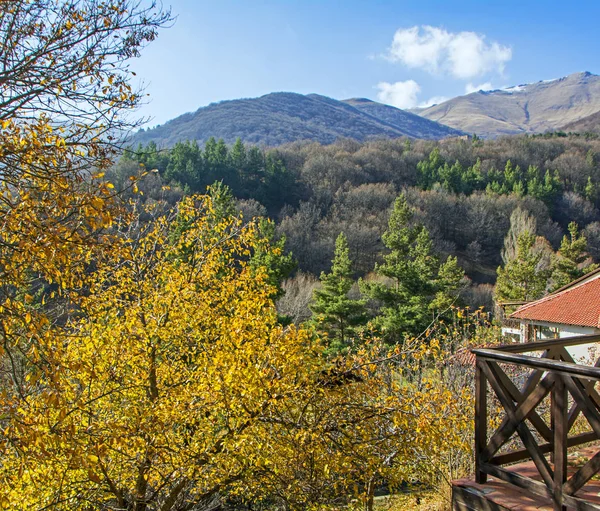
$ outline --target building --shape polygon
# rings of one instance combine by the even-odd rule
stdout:
[[[600,269],[597,269],[550,294],[538,300],[521,305],[516,311],[509,315],[508,320],[503,328],[503,334],[521,342],[596,334],[600,333]],[[581,351],[577,356],[584,356]]]

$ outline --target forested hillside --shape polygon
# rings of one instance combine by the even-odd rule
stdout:
[[[458,329],[442,323],[417,342],[404,336],[430,319],[424,314],[385,332],[385,344],[366,323],[368,314],[355,315],[361,330],[340,329],[340,336],[327,337],[326,329],[339,302],[346,306],[351,299],[339,293],[354,285],[344,237],[340,235],[335,265],[345,276],[332,299],[324,294],[315,326],[287,327],[275,303],[294,264],[272,222],[256,215],[291,216],[302,201],[314,202],[314,192],[287,156],[237,144],[232,148],[212,140],[201,150],[196,144],[182,144],[164,154],[151,147],[127,155],[114,167],[121,148],[114,135],[135,128],[129,116],[144,98],[133,79],[128,63],[174,19],[159,3],[130,0],[13,0],[0,2],[0,98],[0,282],[0,509],[14,511],[189,511],[193,510],[344,511],[357,508],[374,511],[374,491],[404,489],[414,480],[432,492],[470,464],[465,439],[470,436],[469,393],[464,372],[454,370],[447,362],[469,329],[475,340],[496,335],[476,314],[465,314]],[[410,269],[425,261],[427,270],[406,283],[377,313],[381,326],[390,324],[392,305],[412,281],[426,286],[411,307],[423,304],[432,312],[454,297],[456,279],[462,280],[454,260],[437,261],[423,227],[401,225],[413,215],[405,200],[398,198],[393,215],[399,225],[383,238],[393,254],[406,250],[403,233],[423,250]],[[389,257],[384,272],[402,276]],[[353,301],[357,313],[367,305],[361,298]],[[207,193],[191,195],[217,179]],[[245,200],[235,202],[228,187]],[[386,289],[372,285],[373,297]],[[249,213],[242,220],[236,206]]]
[[[537,232],[557,250],[571,220],[576,222],[587,238],[589,251],[596,260],[600,257],[600,204],[598,190],[600,141],[576,136],[520,136],[490,141],[474,140],[450,140],[435,142],[396,140],[361,143],[345,140],[326,146],[315,143],[294,144],[267,151],[238,142],[231,147],[211,139],[203,149],[195,143],[179,143],[171,151],[159,151],[151,144],[129,153],[113,171],[123,177],[132,172],[138,161],[160,173],[153,193],[181,194],[190,191],[202,191],[217,179],[229,186],[246,216],[267,215],[276,220],[278,233],[286,238],[286,248],[293,253],[301,271],[316,275],[329,269],[337,236],[344,231],[357,277],[369,274],[386,251],[382,239],[394,199],[404,190],[409,204],[416,209],[414,222],[422,223],[429,231],[436,252],[442,256],[454,255],[475,283],[490,284],[495,282],[497,267],[502,263],[501,252],[512,212],[519,207],[535,219]],[[160,191],[160,183],[170,185],[171,191]]]
[[[461,131],[391,106],[364,99],[341,101],[317,94],[304,95],[286,92],[266,94],[258,98],[241,99],[216,103],[200,108],[196,111],[182,115],[160,126],[137,132],[133,137],[135,144],[154,142],[161,147],[169,147],[180,141],[193,140],[204,143],[212,136],[223,139],[228,143],[234,143],[237,137],[248,143],[272,146],[293,142],[310,140],[322,143],[332,143],[341,138],[349,138],[361,141],[377,138],[395,138],[403,136],[426,139],[439,139],[463,134]]]
[[[491,302],[532,300],[596,269],[600,249],[600,140],[595,134],[528,136],[490,141],[466,137],[427,141],[397,136],[446,127],[361,99],[343,102],[312,96],[269,98],[274,115],[266,125],[249,109],[243,119],[230,111],[225,117],[259,141],[309,133],[331,145],[305,141],[268,149],[230,138],[206,124],[200,137],[164,149],[153,142],[132,147],[118,137],[140,126],[130,115],[146,98],[130,62],[176,18],[159,3],[134,0],[15,0],[0,2],[0,190],[0,432],[0,509],[14,511],[350,511],[449,510],[450,482],[474,473],[473,410],[478,410],[477,431],[506,422],[504,411],[490,400],[483,415],[485,380],[475,380],[470,349],[504,342]],[[557,419],[570,384],[555,371],[544,380],[554,384],[551,415]],[[478,366],[504,403],[500,386],[520,400],[493,365]],[[545,425],[547,408],[542,404],[535,425],[544,437],[559,439],[562,421]],[[253,30],[261,30],[259,16],[241,20]],[[222,70],[197,61],[196,69],[211,69],[215,81]],[[303,102],[305,118],[299,120],[293,102]],[[380,129],[391,134],[388,140],[369,138]],[[230,25],[239,11],[220,16]],[[164,60],[151,68],[165,73]],[[507,373],[517,386],[520,373]],[[555,507],[562,506],[560,484]]]

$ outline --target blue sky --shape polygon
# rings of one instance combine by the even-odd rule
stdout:
[[[145,83],[149,101],[139,113],[151,117],[150,127],[215,101],[263,95],[274,91],[313,92],[337,98],[366,97],[404,108],[423,105],[480,88],[496,88],[564,76],[573,72],[588,71],[600,74],[600,36],[596,25],[600,15],[600,2],[590,0],[566,2],[554,0],[451,1],[329,0],[164,0],[178,18],[171,28],[164,30],[131,67]]]

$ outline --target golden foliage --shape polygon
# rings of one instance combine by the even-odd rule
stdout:
[[[451,391],[431,379],[417,386],[404,380],[392,366],[374,362],[383,348],[376,341],[353,358],[330,363],[323,358],[321,345],[306,331],[280,327],[272,300],[276,290],[268,284],[267,270],[250,266],[248,261],[257,245],[265,246],[255,223],[244,225],[236,218],[218,218],[208,197],[194,197],[180,202],[174,223],[165,215],[140,230],[136,223],[123,238],[118,253],[95,259],[95,270],[86,276],[87,295],[80,299],[78,313],[63,327],[47,326],[43,337],[28,356],[32,363],[21,388],[24,399],[13,396],[16,411],[6,430],[1,474],[3,487],[13,489],[2,500],[5,509],[145,509],[180,510],[221,493],[255,500],[274,499],[294,509],[345,504],[355,495],[371,496],[376,483],[399,484],[403,481],[437,479],[436,466],[450,446],[462,446],[461,427],[465,411]]]
[[[119,261],[99,261],[89,283],[89,296],[81,301],[81,319],[72,318],[68,330],[54,330],[44,340],[43,351],[46,355],[24,385],[27,396],[6,434],[11,440],[8,454],[17,467],[4,463],[5,485],[13,486],[8,509],[53,505],[57,509],[74,509],[87,503],[136,509],[137,502],[175,502],[185,491],[186,499],[200,499],[255,466],[258,452],[255,426],[277,400],[288,400],[303,384],[312,364],[317,362],[305,333],[280,328],[264,273],[255,272],[244,261],[258,240],[256,225],[242,227],[239,220],[211,221],[211,201],[205,197],[180,203],[178,219],[188,225],[176,242],[169,244],[169,220],[161,218],[146,232],[124,241]],[[22,458],[27,458],[29,470],[23,472]],[[25,504],[23,494],[32,496]]]
[[[295,509],[347,504],[357,494],[372,503],[374,484],[436,479],[435,468],[451,449],[463,447],[464,410],[452,390],[437,378],[408,379],[400,369],[403,350],[387,354],[375,340],[352,358],[328,363],[311,331],[281,327],[272,301],[276,290],[269,282],[267,269],[249,263],[257,248],[269,252],[256,224],[221,216],[207,196],[183,200],[175,211],[144,224],[118,207],[113,186],[101,180],[114,152],[111,137],[123,124],[122,112],[138,103],[140,95],[130,89],[127,62],[169,17],[130,0],[76,0],[0,1],[0,29],[4,59],[0,63],[0,475],[0,508],[14,510],[80,510],[183,511],[221,494],[230,498],[263,499]],[[440,344],[430,341],[423,353],[410,348],[410,361],[436,358]]]

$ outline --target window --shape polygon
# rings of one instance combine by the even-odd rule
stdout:
[[[552,339],[559,338],[560,334],[560,329],[557,327],[539,326],[538,324],[535,328],[536,334],[535,336],[536,340],[548,339]]]

